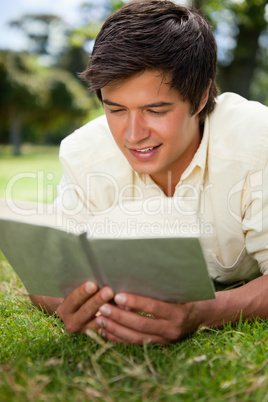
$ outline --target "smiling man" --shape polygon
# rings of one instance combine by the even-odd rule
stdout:
[[[183,337],[201,326],[221,326],[224,322],[256,317],[268,318],[268,186],[268,112],[265,106],[230,93],[217,96],[216,81],[216,45],[210,26],[196,10],[186,8],[165,0],[141,0],[129,3],[107,19],[98,35],[89,64],[81,78],[89,81],[105,108],[105,115],[87,124],[62,141],[60,156],[64,171],[56,206],[77,212],[80,207],[95,215],[120,203],[119,195],[127,194],[130,199],[149,200],[156,196],[181,200],[183,206],[181,212],[201,218],[213,227],[213,234],[204,242],[204,250],[210,275],[213,279],[226,284],[243,280],[248,283],[241,287],[216,293],[216,299],[182,304],[169,303],[131,294],[115,294],[108,286],[100,290],[94,282],[88,282],[76,289],[65,299],[31,296],[34,303],[52,312],[56,311],[64,322],[68,331],[86,333],[87,329],[94,329],[111,341],[141,344],[145,341],[165,344]],[[140,310],[149,315],[137,314]]]
[[[130,164],[134,171],[149,174],[154,181],[161,187],[166,195],[172,196],[182,174],[193,158],[199,146],[201,139],[199,116],[200,111],[204,108],[208,97],[208,88],[198,110],[192,116],[190,101],[184,101],[176,89],[170,87],[170,76],[163,77],[163,72],[156,70],[146,70],[120,83],[111,83],[100,89],[109,127],[117,145]]]

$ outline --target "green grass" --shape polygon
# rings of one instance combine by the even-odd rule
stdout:
[[[268,327],[265,321],[258,320],[253,323],[241,323],[234,327],[227,325],[222,331],[202,330],[182,341],[164,347],[159,345],[135,346],[112,345],[99,338],[91,339],[82,335],[71,335],[66,332],[60,320],[36,310],[29,301],[21,284],[9,265],[2,257],[0,264],[1,269],[0,360],[0,401],[81,401],[88,400],[117,401],[217,401],[221,400],[236,401],[267,401],[268,373],[267,351],[268,347]]]
[[[0,198],[5,197],[19,200],[36,201],[50,203],[57,197],[57,185],[62,174],[62,170],[58,158],[58,147],[34,147],[29,145],[25,145],[22,150],[22,156],[12,156],[10,147],[0,147]]]
[[[58,317],[46,315],[32,306],[20,281],[0,252],[0,401],[14,402],[33,401],[71,401],[173,401],[253,401],[268,402],[268,323],[263,320],[228,325],[222,330],[204,329],[182,341],[167,346],[155,345],[134,346],[112,345],[93,334],[93,338],[77,334],[68,334]],[[51,173],[53,165],[58,169],[56,152],[43,153],[36,151],[17,159],[9,156],[0,157],[0,168],[2,184],[6,182],[24,160],[28,170],[35,172],[50,160],[46,168]],[[20,194],[25,200],[31,199],[34,193],[30,187]],[[5,177],[2,168],[7,172]]]

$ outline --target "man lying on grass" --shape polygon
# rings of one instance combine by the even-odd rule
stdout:
[[[165,344],[183,337],[202,326],[220,326],[225,322],[238,320],[242,314],[243,318],[268,317],[268,235],[268,108],[231,93],[223,94],[218,97],[215,83],[216,67],[216,45],[211,29],[204,17],[195,11],[164,0],[142,0],[129,3],[107,19],[96,40],[92,56],[82,78],[89,81],[104,106],[105,115],[81,128],[62,142],[60,156],[64,170],[58,204],[73,209],[80,203],[92,212],[101,211],[119,201],[115,197],[125,188],[133,200],[158,196],[178,198],[184,204],[182,209],[187,214],[194,214],[213,226],[213,234],[205,242],[205,253],[209,271],[213,279],[226,284],[242,280],[248,283],[241,287],[216,293],[216,299],[182,304],[169,303],[131,294],[115,294],[108,286],[98,290],[96,283],[88,282],[76,289],[65,299],[31,296],[33,302],[51,312],[56,311],[64,322],[68,331],[86,333],[86,329],[94,329],[110,341],[142,344],[146,341]],[[95,184],[88,189],[86,177],[89,173],[96,176]],[[149,314],[145,315],[137,314],[140,310]],[[119,191],[114,191],[115,182]],[[63,191],[67,187],[73,191]],[[115,304],[109,303],[114,298]]]

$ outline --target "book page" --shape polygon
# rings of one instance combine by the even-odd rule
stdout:
[[[123,291],[152,297],[163,300],[181,302],[213,298],[214,293],[198,237],[175,235],[172,224],[175,220],[169,216],[168,225],[169,230],[163,230],[168,218],[158,215],[136,213],[137,205],[131,206],[137,215],[116,210],[111,213],[88,217],[78,216],[64,218],[58,216],[49,209],[40,214],[41,206],[33,203],[16,204],[23,210],[31,211],[31,215],[18,214],[18,211],[11,211],[5,201],[0,201],[0,248],[21,279],[30,294],[65,297],[75,288],[87,280],[95,280],[99,286],[110,285],[116,293]],[[66,228],[69,219],[75,220],[77,226],[67,233]],[[113,233],[116,227],[119,233]],[[84,229],[90,229],[86,234]]]

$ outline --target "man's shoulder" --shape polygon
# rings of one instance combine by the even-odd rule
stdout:
[[[257,164],[263,154],[263,150],[268,148],[268,108],[260,103],[255,101],[250,101],[234,93],[224,93],[218,97],[215,109],[212,114],[208,117],[209,139],[209,152],[223,159],[234,159],[242,161],[247,161],[252,164]]]
[[[60,158],[79,158],[80,162],[85,158],[86,158],[88,164],[93,164],[103,160],[118,156],[120,152],[109,129],[105,115],[103,115],[89,122],[69,135],[61,142],[60,151]]]
[[[212,113],[212,117],[221,118],[226,119],[226,124],[229,120],[232,124],[240,124],[240,126],[242,122],[239,118],[243,115],[245,121],[250,120],[251,117],[256,115],[261,116],[266,120],[266,125],[268,122],[268,108],[264,105],[257,101],[249,100],[235,93],[227,92],[227,93],[220,94],[216,100],[216,105],[215,112]],[[229,119],[225,118],[229,117]]]

